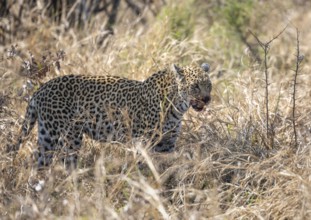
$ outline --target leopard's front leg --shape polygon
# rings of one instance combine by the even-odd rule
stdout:
[[[155,148],[153,148],[155,152],[170,152],[174,151],[176,143],[177,138],[178,138],[181,127],[181,121],[177,121],[179,122],[167,122],[163,129],[163,136],[160,142],[153,147]]]

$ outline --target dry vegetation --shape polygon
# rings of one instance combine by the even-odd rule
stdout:
[[[311,111],[310,38],[311,4],[308,0],[262,1],[224,1],[184,0],[178,4],[173,1],[106,1],[80,13],[78,3],[68,0],[66,5],[48,7],[38,0],[31,5],[7,2],[8,11],[1,9],[0,32],[1,50],[0,74],[0,219],[207,219],[311,219]],[[70,173],[56,165],[42,171],[33,168],[32,152],[36,147],[37,132],[33,132],[16,156],[10,151],[17,136],[29,97],[42,83],[58,75],[75,74],[112,74],[140,80],[145,79],[153,72],[171,63],[186,64],[207,62],[211,63],[213,87],[212,103],[204,113],[198,113],[191,110],[186,115],[176,151],[168,154],[157,154],[146,152],[139,142],[124,144],[103,144],[86,139],[83,145],[78,169]],[[287,25],[285,31],[268,45],[266,43],[273,39]],[[95,2],[90,0],[82,7],[86,9]],[[117,8],[112,2],[119,2]]]

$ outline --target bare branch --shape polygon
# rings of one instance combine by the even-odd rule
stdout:
[[[288,23],[282,30],[269,41],[266,43],[268,45],[278,38],[287,28],[288,27]]]
[[[266,42],[265,43],[260,40],[250,29],[249,32],[256,40],[260,46],[260,47],[265,48],[265,47],[269,47],[270,44],[275,40],[287,29],[288,25],[288,23],[281,31],[270,40]]]
[[[263,44],[261,40],[260,42],[260,39],[250,30],[249,29],[250,34],[254,37],[260,46],[260,47],[264,48],[265,46],[264,42]]]
[[[267,138],[270,142],[270,147],[273,148],[274,144],[274,122],[272,122],[270,123],[269,115],[270,117],[269,108],[269,87],[268,68],[269,70],[268,63],[268,54],[270,46],[270,44],[282,34],[286,29],[288,25],[286,25],[281,31],[270,40],[264,43],[250,30],[249,31],[251,35],[253,35],[256,40],[261,48],[263,49],[264,53],[264,66],[265,86],[265,98],[266,118],[266,136]]]
[[[296,98],[297,88],[297,79],[300,69],[301,62],[303,61],[304,57],[304,56],[300,54],[300,48],[299,35],[299,31],[296,27],[296,63],[294,72],[293,87],[292,100],[293,98],[292,114],[292,118],[294,137],[294,145],[295,149],[298,145],[298,142],[296,124],[296,104],[297,96]]]

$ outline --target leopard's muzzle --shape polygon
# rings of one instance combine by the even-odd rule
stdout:
[[[190,104],[193,109],[198,112],[202,111],[205,107],[207,105],[208,105],[211,99],[210,96],[207,96],[201,99],[194,99],[190,100]]]

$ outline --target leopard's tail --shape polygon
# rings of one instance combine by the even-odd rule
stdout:
[[[20,147],[23,142],[28,136],[33,128],[37,120],[38,116],[38,114],[37,109],[35,104],[35,100],[32,98],[28,104],[25,116],[20,132],[19,137],[15,146],[14,145],[14,150],[19,150]]]

